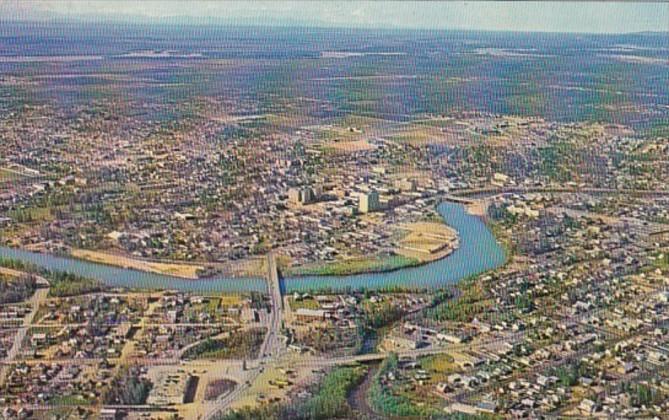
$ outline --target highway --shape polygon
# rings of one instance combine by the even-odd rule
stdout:
[[[450,191],[452,195],[459,198],[483,195],[514,194],[545,193],[575,193],[598,194],[627,194],[633,196],[652,196],[656,197],[669,196],[669,190],[652,190],[630,189],[602,188],[552,187],[483,187],[485,188],[463,189],[458,189]]]
[[[284,308],[280,285],[280,281],[274,253],[270,252],[267,257],[267,272],[268,290],[271,303],[271,310],[267,333],[260,348],[258,358],[248,364],[250,369],[246,371],[247,375],[241,379],[238,386],[233,391],[218,398],[207,410],[204,419],[212,419],[219,413],[224,411],[248,389],[257,379],[261,373],[263,365],[277,362],[282,354],[283,346],[279,334],[283,317],[283,310]],[[220,368],[222,369],[225,362],[223,362]]]
[[[282,346],[279,337],[279,333],[283,316],[283,300],[280,287],[280,281],[274,253],[270,252],[267,257],[268,281],[268,290],[271,301],[271,311],[268,331],[259,353],[261,358],[277,356],[281,350]]]

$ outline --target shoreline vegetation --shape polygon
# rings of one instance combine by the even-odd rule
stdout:
[[[285,270],[286,275],[298,277],[313,276],[341,276],[378,273],[390,272],[406,268],[418,266],[424,264],[417,259],[407,257],[400,255],[389,255],[375,256],[344,260],[330,263],[318,264],[301,267],[293,267]]]
[[[265,270],[265,263],[263,258],[256,258],[240,261],[234,264],[221,263],[187,262],[180,263],[171,261],[149,260],[114,254],[106,252],[80,249],[71,249],[65,256],[83,261],[96,263],[114,267],[128,269],[176,277],[188,280],[205,280],[218,274],[224,274],[228,276],[241,278],[262,276]]]
[[[286,275],[298,277],[313,276],[344,276],[364,274],[386,273],[408,268],[416,267],[443,259],[453,253],[459,246],[459,235],[455,230],[441,220],[437,222],[418,222],[399,227],[407,231],[407,235],[399,241],[398,247],[391,254],[370,256],[327,263],[318,263],[301,267],[293,267],[283,270]],[[475,217],[483,217],[467,206],[466,211]]]
[[[446,258],[459,247],[459,234],[441,220],[440,222],[416,222],[399,227],[407,232],[406,236],[400,240],[397,248],[390,253],[324,263],[316,263],[298,267],[286,267],[287,264],[280,263],[280,269],[283,275],[294,277],[317,276],[345,276],[365,274],[384,273],[420,266]],[[177,277],[187,280],[206,280],[221,271],[232,277],[249,277],[264,276],[265,263],[263,258],[255,258],[237,262],[233,265],[220,263],[156,261],[147,260],[105,252],[73,248],[66,255],[75,259],[117,267]],[[465,206],[466,212],[476,217],[485,218],[486,207],[479,203]],[[507,260],[509,253],[507,248]]]
[[[49,284],[49,297],[66,297],[99,292],[104,290],[106,286],[98,280],[80,276],[64,271],[49,270],[33,264],[13,259],[0,257],[0,267],[41,276],[48,280]]]

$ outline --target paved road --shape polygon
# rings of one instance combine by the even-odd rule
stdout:
[[[31,310],[24,318],[22,326],[18,330],[13,341],[12,346],[9,350],[4,362],[9,363],[14,361],[20,350],[28,330],[32,323],[35,316],[39,309],[40,305],[47,297],[49,289],[47,288],[40,288],[35,291],[29,302],[31,305]],[[3,384],[8,373],[8,368],[5,364],[0,370],[0,385]]]
[[[279,337],[279,333],[283,316],[283,299],[281,294],[279,278],[275,255],[271,252],[267,256],[268,274],[268,289],[271,301],[271,310],[269,328],[259,354],[261,358],[277,356],[280,351],[282,346]]]
[[[454,196],[463,197],[492,194],[510,194],[514,193],[518,194],[537,193],[579,193],[602,194],[611,194],[616,193],[627,194],[635,196],[669,196],[669,190],[651,190],[629,189],[601,188],[571,188],[541,187],[516,187],[510,188],[486,187],[484,188],[453,190],[449,192]]]
[[[283,350],[283,345],[279,336],[281,325],[283,318],[283,299],[281,293],[279,276],[274,253],[270,252],[267,257],[267,267],[268,271],[267,275],[269,296],[271,300],[271,309],[268,330],[259,351],[259,358],[249,363],[250,368],[242,378],[238,386],[233,389],[233,391],[220,397],[206,410],[205,419],[212,419],[219,413],[225,410],[236,400],[241,397],[246,390],[249,389],[261,374],[261,366],[276,362],[282,354]]]

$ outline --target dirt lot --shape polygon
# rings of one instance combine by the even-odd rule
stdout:
[[[417,222],[400,226],[408,232],[394,252],[407,257],[416,258],[422,262],[433,261],[444,257],[452,252],[457,246],[457,233],[452,229],[444,224],[431,222]]]

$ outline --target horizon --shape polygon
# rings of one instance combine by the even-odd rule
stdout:
[[[644,33],[669,33],[669,3],[528,2],[518,3],[463,2],[441,3],[418,3],[370,2],[353,3],[345,2],[316,2],[312,3],[286,2],[269,3],[260,1],[215,3],[207,2],[187,2],[183,4],[161,1],[136,4],[122,1],[100,3],[63,1],[47,2],[32,2],[0,1],[0,21],[22,24],[41,23],[123,24],[138,24],[154,26],[249,27],[275,27],[317,29],[348,29],[477,32],[542,33],[600,34],[605,35]],[[331,7],[348,4],[352,7]]]
[[[43,20],[36,19],[30,20],[10,20],[0,18],[0,22],[9,25],[77,25],[71,28],[91,26],[106,26],[115,27],[129,26],[161,28],[191,28],[207,30],[218,29],[222,30],[247,28],[270,31],[275,30],[328,31],[416,33],[427,33],[494,34],[517,35],[529,34],[538,35],[595,36],[608,37],[642,35],[669,35],[669,29],[663,30],[643,30],[627,32],[586,32],[535,30],[507,30],[501,29],[429,28],[397,27],[370,27],[324,26],[305,26],[298,23],[282,22],[261,23],[224,21],[218,22],[212,19],[202,22],[169,18],[162,18],[158,20],[128,19],[113,19],[109,18],[92,20],[78,17],[58,17],[53,19]]]

